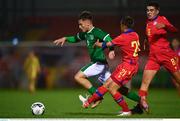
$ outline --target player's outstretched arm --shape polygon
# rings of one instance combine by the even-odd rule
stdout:
[[[163,17],[163,19],[165,26],[166,29],[171,32],[178,32],[178,29],[171,24],[166,17]]]
[[[163,29],[164,28],[171,32],[177,32],[178,31],[176,27],[174,27],[164,16],[163,19],[162,23],[157,23],[156,26],[157,29]]]
[[[63,46],[66,40],[66,37],[64,37],[54,40],[53,44],[54,43],[56,45],[61,45],[61,48]]]

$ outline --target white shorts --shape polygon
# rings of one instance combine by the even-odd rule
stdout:
[[[106,64],[101,63],[97,62],[96,63],[92,63],[88,64],[81,69],[81,70],[86,76],[87,77],[97,76],[98,75],[99,76],[98,79],[101,83],[107,82],[106,81],[110,76],[111,74],[109,70],[109,66]]]

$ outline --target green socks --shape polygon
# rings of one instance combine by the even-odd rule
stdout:
[[[134,92],[133,91],[129,91],[129,89],[127,87],[123,86],[118,90],[122,95],[123,95],[132,100],[136,102],[139,102],[140,101],[140,97]]]
[[[131,91],[129,92],[125,95],[125,96],[130,99],[136,102],[139,102],[140,100],[140,98],[135,92]]]
[[[88,92],[92,95],[95,91],[96,93],[96,88],[92,86],[92,87],[88,89]]]

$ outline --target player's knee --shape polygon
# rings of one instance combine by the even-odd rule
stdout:
[[[116,94],[117,90],[112,89],[114,88],[110,88],[108,89],[111,94],[112,95]]]
[[[116,94],[117,91],[116,88],[114,88],[111,84],[108,89],[111,94],[112,95]]]
[[[75,81],[77,81],[78,82],[80,78],[80,76],[76,74],[74,77]]]
[[[84,76],[77,74],[74,76],[75,81],[77,82],[81,82],[81,80],[85,78]]]

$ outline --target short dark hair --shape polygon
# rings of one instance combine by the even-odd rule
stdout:
[[[121,24],[122,24],[128,27],[129,28],[133,28],[134,26],[134,19],[133,18],[129,16],[126,16],[121,19]]]
[[[93,18],[92,13],[88,11],[82,11],[84,12],[80,12],[82,13],[80,14],[78,19],[81,20],[79,19],[86,20],[91,20],[92,22]]]
[[[160,10],[160,7],[158,2],[157,2],[151,1],[153,2],[149,2],[146,6],[152,6],[156,8],[154,9]]]

